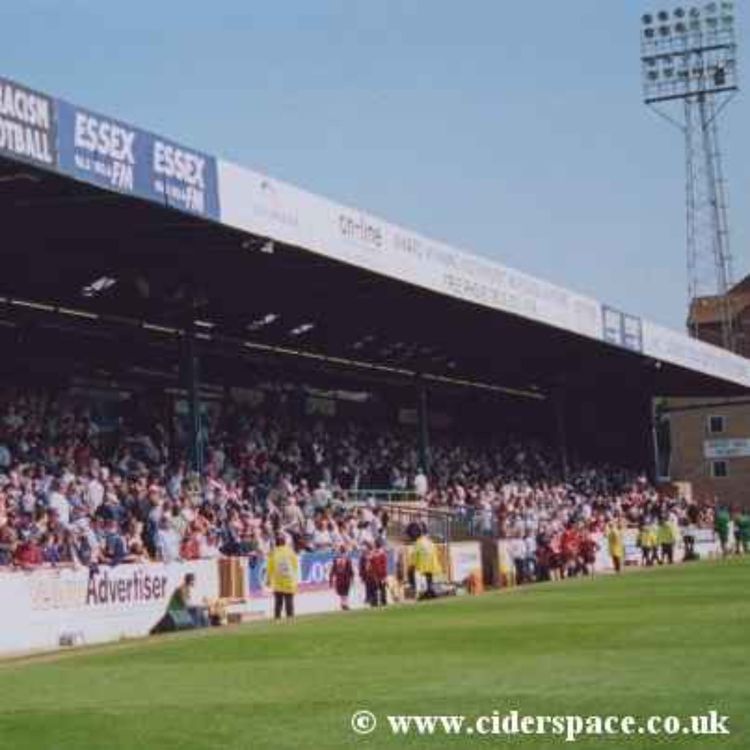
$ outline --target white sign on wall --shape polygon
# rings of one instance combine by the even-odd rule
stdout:
[[[708,459],[715,459],[745,457],[750,457],[750,439],[746,438],[739,438],[733,439],[730,438],[726,439],[710,439],[704,441],[704,456]]]

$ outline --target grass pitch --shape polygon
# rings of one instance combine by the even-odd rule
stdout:
[[[365,612],[307,618],[288,624],[260,623],[241,628],[173,636],[0,665],[0,749],[5,750],[200,750],[381,748],[398,747],[641,748],[750,749],[750,560],[707,563],[532,587],[521,590]],[[622,738],[583,738],[568,746],[561,737],[397,737],[385,727],[385,714],[489,714],[514,708],[526,714],[698,714],[713,708],[730,716],[731,737]],[[364,738],[352,733],[349,716],[357,709],[368,709],[381,719],[377,730]]]

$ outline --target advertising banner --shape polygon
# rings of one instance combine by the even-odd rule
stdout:
[[[643,325],[643,352],[653,358],[750,387],[750,360],[733,353],[644,320]]]
[[[450,577],[452,582],[464,582],[471,574],[482,574],[482,568],[481,548],[479,542],[452,542],[449,547],[450,563]]]
[[[147,199],[180,210],[216,219],[219,215],[216,164],[212,157],[176,144],[117,120],[75,106],[59,99],[58,103],[59,131],[59,161],[61,170],[78,179],[115,191]]]
[[[165,613],[169,599],[189,571],[195,574],[196,583],[193,595],[195,603],[217,598],[219,591],[218,568],[216,561],[205,560],[185,563],[132,565],[123,565],[112,568],[102,566],[92,575],[87,568],[75,569],[68,568],[39,570],[32,573],[12,572],[0,574],[0,601],[7,603],[0,632],[0,654],[37,649],[55,649],[66,643],[91,644],[147,635]]]
[[[43,167],[54,169],[57,165],[57,135],[55,102],[52,98],[0,77],[0,154],[30,162]]]
[[[218,164],[221,217],[222,222],[252,233],[302,247],[329,257],[449,295],[515,314],[597,339],[602,337],[601,309],[598,302],[550,283],[388,223],[363,211],[338,204],[262,174],[219,160]]]

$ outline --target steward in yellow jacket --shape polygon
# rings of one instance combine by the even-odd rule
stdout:
[[[270,554],[267,563],[267,574],[269,583],[274,595],[274,615],[276,620],[281,617],[282,608],[286,610],[286,617],[294,617],[294,596],[297,592],[299,580],[299,558],[292,548],[286,542],[286,538],[280,535],[276,540],[276,545]]]
[[[620,573],[622,569],[624,554],[624,547],[623,532],[621,526],[617,521],[613,521],[609,525],[606,532],[609,552],[616,573]]]
[[[674,550],[677,539],[677,532],[673,524],[668,519],[662,519],[659,525],[657,535],[658,542],[661,554],[660,559],[661,564],[666,562],[670,564],[674,563]]]
[[[412,565],[415,571],[420,573],[425,578],[426,584],[426,591],[425,596],[431,598],[435,596],[434,585],[434,576],[441,572],[439,560],[436,547],[434,543],[426,533],[422,533],[416,541],[412,550]]]
[[[638,535],[638,545],[641,549],[643,565],[650,566],[657,562],[658,527],[653,523],[649,522],[641,525]]]

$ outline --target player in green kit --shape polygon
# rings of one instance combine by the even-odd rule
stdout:
[[[724,507],[719,507],[716,512],[714,528],[719,538],[722,555],[726,556],[728,552],[729,528],[731,520],[728,510]]]
[[[750,514],[747,509],[743,509],[735,514],[734,521],[735,555],[747,554],[750,543]]]

